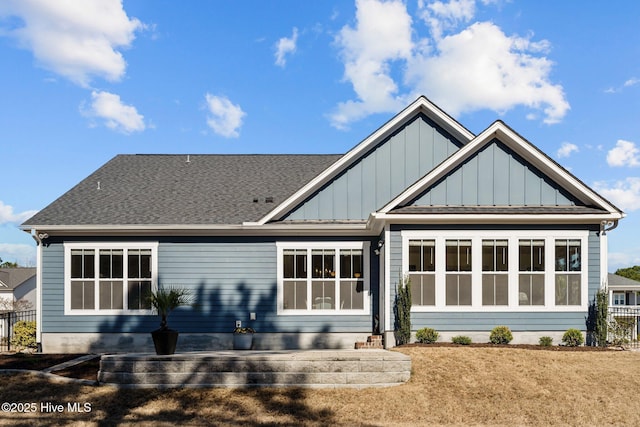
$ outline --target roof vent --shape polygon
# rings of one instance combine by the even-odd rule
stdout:
[[[190,163],[190,155],[187,155],[186,163]]]
[[[258,203],[259,201],[260,200],[256,197],[253,198],[253,203]]]
[[[271,196],[265,198],[265,203],[272,203],[274,202],[274,198]]]

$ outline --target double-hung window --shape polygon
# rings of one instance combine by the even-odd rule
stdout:
[[[369,304],[368,287],[368,243],[363,242],[343,243],[287,243],[278,243],[278,269],[279,299],[278,303],[279,313],[287,314],[360,313],[368,311]]]
[[[519,239],[519,305],[545,305],[545,239]]]
[[[471,240],[447,240],[445,245],[446,249],[445,257],[446,257],[446,305],[472,305],[472,265],[471,261],[472,255],[472,249]]]
[[[65,247],[65,314],[117,314],[150,312],[149,296],[154,288],[157,259],[157,244],[152,243],[138,244],[118,244],[106,243],[102,244],[68,243]]]
[[[508,305],[509,298],[508,285],[508,240],[482,240],[482,305]]]
[[[410,240],[408,248],[409,266],[409,276],[411,283],[412,305],[423,306],[431,306],[435,305],[435,259],[436,253],[435,240],[431,239],[426,240]]]
[[[581,247],[581,241],[569,239],[555,239],[555,301],[556,305],[581,305],[581,274],[582,270]]]

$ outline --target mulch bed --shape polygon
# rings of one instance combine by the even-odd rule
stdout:
[[[438,343],[429,344],[421,343],[412,343],[403,345],[398,347],[455,347],[490,348],[515,348],[531,350],[558,351],[588,352],[599,351],[613,351],[620,350],[620,348],[606,347],[584,346],[571,347],[559,345],[547,346],[543,346],[531,344],[507,344],[503,345],[488,343],[474,343],[467,345],[440,342]]]

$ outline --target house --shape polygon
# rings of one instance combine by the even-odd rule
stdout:
[[[584,329],[589,302],[607,277],[607,234],[625,214],[499,120],[476,136],[426,98],[419,98],[344,155],[118,155],[22,225],[38,243],[38,337],[44,352],[125,351],[153,351],[149,332],[159,324],[145,297],[158,286],[176,285],[191,289],[197,302],[194,307],[182,307],[173,312],[168,323],[180,332],[179,350],[229,348],[235,322],[257,329],[255,348],[350,348],[371,334],[382,334],[387,348],[394,345],[394,300],[397,284],[407,276],[412,281],[412,330],[427,326],[437,329],[444,340],[461,333],[486,342],[491,328],[505,324],[513,330],[516,342],[536,342],[544,334],[558,339],[567,328]]]
[[[640,282],[621,276],[614,274],[608,274],[607,288],[609,293],[609,305],[613,307],[619,307],[640,306]]]
[[[36,268],[20,267],[15,268],[0,268],[0,312],[5,311],[11,311],[19,309],[35,309],[36,305]]]

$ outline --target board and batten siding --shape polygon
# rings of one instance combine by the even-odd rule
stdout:
[[[494,140],[475,155],[415,199],[411,204],[418,206],[569,206],[577,204],[559,186],[545,178],[544,175],[499,141]]]
[[[425,115],[419,115],[405,126],[371,150],[358,161],[291,212],[285,219],[290,220],[365,220],[375,211],[399,194],[460,148],[462,144],[432,122]]]
[[[369,332],[372,326],[371,315],[277,316],[276,241],[232,239],[199,241],[193,239],[166,241],[160,240],[158,251],[158,278],[161,285],[189,288],[194,296],[194,305],[190,307],[180,307],[171,313],[168,320],[170,327],[185,333],[232,333],[236,320],[241,320],[244,326],[250,326],[261,332]],[[64,315],[64,247],[62,243],[55,243],[43,248],[43,284],[42,288],[43,320],[43,333],[119,332],[134,333],[150,332],[159,326],[159,317],[155,315]],[[377,283],[377,274],[372,274],[372,280],[372,285]],[[250,313],[256,313],[256,321],[250,321]]]
[[[587,312],[577,311],[568,312],[558,311],[546,311],[530,312],[519,310],[505,312],[485,311],[463,311],[411,312],[412,330],[416,330],[424,327],[430,327],[443,332],[451,331],[488,332],[497,325],[506,325],[514,331],[564,331],[569,328],[585,329]],[[588,240],[588,300],[592,301],[600,285],[600,240],[597,230],[593,226],[589,231]],[[407,272],[402,272],[402,243],[401,228],[392,226],[390,249],[390,301],[394,302],[398,280]],[[549,229],[531,226],[531,230]],[[427,230],[420,227],[412,227],[411,229]],[[437,227],[433,229],[441,230],[446,228]],[[508,229],[503,227],[499,230]]]

